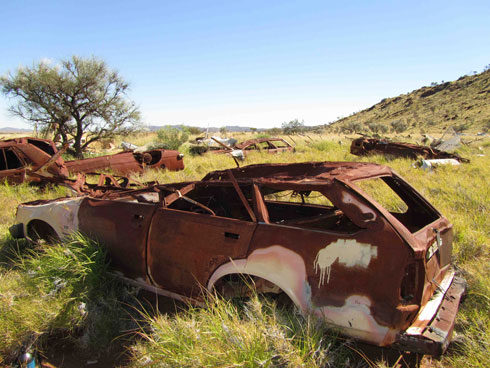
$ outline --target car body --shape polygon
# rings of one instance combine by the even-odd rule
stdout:
[[[118,175],[127,175],[131,173],[139,173],[143,172],[144,168],[165,169],[175,171],[184,169],[184,164],[183,159],[184,155],[174,150],[154,149],[143,152],[127,151],[115,154],[83,159],[79,160],[67,161],[65,163],[69,172],[71,173],[86,172],[102,172],[108,169]]]
[[[249,151],[257,150],[269,153],[292,152],[294,151],[294,147],[289,144],[285,139],[281,138],[258,138],[249,140],[236,144],[236,149],[239,149],[245,152],[245,154]]]
[[[22,137],[0,141],[0,179],[5,179],[12,184],[17,184],[27,181],[34,182],[43,181],[43,177],[38,175],[30,175],[30,173],[39,171],[42,167],[52,176],[60,178],[67,178],[70,173],[100,173],[111,169],[115,175],[127,175],[131,173],[141,173],[145,168],[164,169],[175,171],[184,169],[183,155],[176,150],[155,149],[142,152],[128,151],[115,154],[79,160],[64,161],[61,155],[62,151],[58,151],[54,142],[50,140],[31,137]]]
[[[417,159],[421,157],[425,159],[455,159],[460,162],[469,162],[469,160],[454,153],[450,153],[426,146],[421,146],[413,144],[400,142],[393,142],[381,139],[361,137],[352,141],[350,149],[351,154],[359,156],[365,156],[375,154],[387,155],[397,157],[404,157],[412,159]]]
[[[63,160],[59,155],[55,156],[58,151],[52,141],[48,140],[30,137],[21,137],[0,141],[0,180],[6,180],[12,184],[19,184],[25,181],[38,181],[38,178],[34,177],[28,175],[27,170],[36,171],[44,167],[49,174],[61,177],[66,177],[68,173]]]
[[[203,145],[196,145],[190,148],[192,153],[199,154],[210,152],[220,154],[230,154],[235,157],[243,159],[248,153],[255,151],[271,153],[272,154],[284,152],[294,152],[294,147],[283,138],[261,138],[253,139],[230,145],[225,144],[226,142],[222,139],[217,139],[217,137],[212,137],[209,141],[215,143],[212,145],[206,143]]]
[[[25,203],[18,207],[15,234],[31,239],[42,237],[63,237],[75,231],[80,231],[106,244],[114,271],[124,279],[161,294],[181,300],[202,301],[202,287],[229,296],[241,295],[243,291],[243,276],[252,277],[259,292],[284,293],[304,312],[318,315],[347,335],[369,343],[436,355],[444,351],[449,343],[460,300],[465,290],[464,280],[457,276],[450,263],[453,232],[451,223],[412,187],[388,167],[370,163],[328,162],[253,165],[209,173],[201,181],[152,186],[139,190],[105,194],[103,198],[82,197]],[[373,187],[376,194],[379,185],[384,186],[380,200],[397,197],[401,207],[388,208],[368,194]]]

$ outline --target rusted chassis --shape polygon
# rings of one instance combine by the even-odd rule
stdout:
[[[430,147],[398,142],[393,142],[372,138],[361,137],[352,141],[350,151],[352,155],[363,156],[374,154],[390,155],[396,157],[405,157],[413,159],[417,159],[421,157],[425,159],[441,159],[450,158],[458,160],[460,162],[468,162],[470,161],[456,154],[438,150]]]
[[[87,173],[92,172],[99,172],[110,169],[117,175],[127,175],[131,173],[142,173],[144,168],[169,169],[167,170],[175,171],[184,169],[183,154],[173,150],[156,149],[141,153],[137,153],[133,151],[128,151],[112,155],[103,156],[78,160],[69,161],[65,162],[67,168],[70,173],[74,173],[83,172]]]
[[[211,149],[210,152],[215,153],[222,154],[231,153],[234,149],[243,151],[244,156],[253,151],[258,151],[270,153],[272,154],[284,152],[294,152],[295,150],[293,146],[283,138],[258,138],[241,142],[236,144],[234,148],[226,146],[220,142],[216,142],[223,148],[217,149]]]
[[[38,202],[19,206],[17,216],[23,235],[29,238],[36,230],[57,234],[60,238],[73,231],[81,231],[107,245],[111,263],[118,274],[125,279],[164,295],[197,302],[201,301],[201,284],[208,289],[240,291],[240,274],[252,277],[261,291],[285,293],[304,312],[320,316],[347,335],[380,346],[388,346],[435,355],[443,352],[449,343],[459,302],[465,289],[464,282],[456,276],[450,264],[452,235],[452,225],[415,190],[388,167],[366,163],[325,162],[316,163],[253,165],[230,170],[211,172],[202,181],[154,186],[132,192],[107,194],[104,198],[83,198]],[[381,177],[409,206],[408,212],[400,214],[389,212],[359,187],[355,182]],[[271,201],[267,195],[289,189],[302,197],[300,202]],[[312,191],[322,193],[333,205],[308,204],[303,201]]]

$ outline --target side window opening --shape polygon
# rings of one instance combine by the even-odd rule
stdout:
[[[240,199],[232,185],[228,186],[205,186],[197,187],[193,190],[184,196],[192,200],[189,201],[184,198],[179,198],[168,206],[168,208],[173,209],[190,212],[212,215],[211,212],[196,204],[190,201],[194,201],[212,211],[216,216],[221,217],[231,218],[244,221],[251,221],[250,217],[244,205]]]
[[[433,208],[414,193],[412,189],[396,177],[387,176],[383,177],[358,181],[354,183],[366,192],[387,210],[409,230],[413,233],[419,230],[438,219],[440,216]]]
[[[357,226],[323,194],[319,192],[306,190],[304,191],[284,190],[262,187],[261,189],[269,216],[270,222],[285,225],[311,229],[349,233],[359,230]]]
[[[7,170],[7,166],[6,159],[5,151],[4,149],[0,149],[0,170]]]
[[[14,152],[10,149],[1,150],[3,151],[2,157],[3,156],[1,161],[4,161],[3,166],[1,169],[5,170],[6,169],[13,169],[22,168],[23,166],[22,162],[20,160]]]
[[[274,141],[274,144],[276,148],[280,149],[284,148],[288,148],[288,145],[283,141]]]

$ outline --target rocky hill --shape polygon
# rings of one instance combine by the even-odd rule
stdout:
[[[387,127],[390,131],[397,127],[402,131],[434,131],[443,130],[451,126],[460,131],[490,131],[490,68],[483,72],[475,75],[463,76],[455,81],[425,86],[409,93],[390,98],[386,98],[369,108],[337,121],[331,124],[331,129],[338,130],[385,132]]]

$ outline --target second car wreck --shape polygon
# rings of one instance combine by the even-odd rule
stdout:
[[[67,178],[70,173],[99,173],[110,170],[117,175],[127,175],[131,173],[141,173],[145,168],[156,169],[166,169],[175,171],[184,169],[183,154],[173,150],[155,149],[142,152],[128,151],[116,154],[78,160],[64,161],[61,155],[65,150],[59,151],[51,140],[29,137],[22,137],[0,141],[0,179],[5,178],[10,184],[18,184],[25,181],[36,182],[46,182],[46,176],[30,174],[41,171],[45,171],[53,177],[61,178]]]
[[[198,303],[202,302],[202,286],[229,296],[240,295],[244,275],[252,278],[259,292],[285,293],[302,312],[318,315],[347,335],[372,344],[437,355],[444,352],[450,340],[460,300],[465,290],[465,283],[451,267],[452,225],[419,193],[388,167],[369,163],[329,162],[309,162],[293,164],[265,164],[212,172],[199,181],[150,186],[139,190],[106,193],[98,197],[61,198],[56,200],[31,202],[19,205],[15,236],[34,240],[39,237],[62,238],[75,231],[80,231],[106,244],[114,271],[122,278],[163,295]]]
[[[184,169],[183,157],[184,155],[174,150],[155,149],[142,152],[127,151],[115,154],[65,162],[67,168],[70,173],[87,172],[101,172],[109,169],[118,175],[127,175],[131,173],[139,173],[143,172],[144,168],[165,169],[175,171]]]
[[[408,143],[394,142],[373,138],[360,137],[352,141],[350,153],[359,156],[364,156],[372,154],[379,154],[388,155],[396,157],[404,157],[414,159],[421,157],[425,159],[455,159],[460,162],[469,162],[469,160],[454,153],[450,153],[426,146],[421,146]]]

